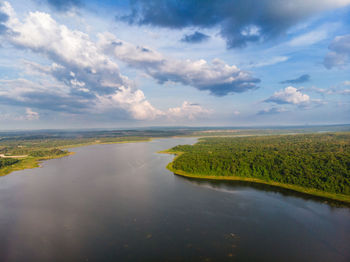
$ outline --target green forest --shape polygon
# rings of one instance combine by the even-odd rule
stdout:
[[[55,148],[51,149],[43,150],[36,150],[29,153],[29,156],[36,157],[40,157],[53,156],[51,157],[57,156],[64,155],[68,153],[68,151],[67,150],[63,150]]]
[[[18,159],[6,158],[1,158],[0,156],[0,169],[5,167],[10,166],[14,164],[19,162],[19,160]]]
[[[172,171],[182,171],[188,174],[194,174],[198,176],[216,176],[254,178],[268,182],[275,182],[323,191],[328,193],[350,195],[350,133],[344,133],[308,134],[290,135],[243,137],[222,137],[202,138],[196,145],[179,145],[167,151],[179,154],[171,164]]]

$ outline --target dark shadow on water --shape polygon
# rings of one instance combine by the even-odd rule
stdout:
[[[198,186],[207,186],[211,187],[215,189],[236,190],[248,188],[252,188],[259,191],[270,192],[278,193],[286,197],[294,197],[301,198],[305,200],[311,200],[319,203],[326,204],[332,207],[343,208],[350,208],[350,203],[346,203],[341,201],[334,200],[323,197],[315,196],[285,188],[269,185],[246,181],[240,181],[218,180],[185,177],[174,173],[175,176],[179,179],[188,181]]]

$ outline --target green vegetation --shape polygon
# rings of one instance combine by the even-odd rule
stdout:
[[[55,148],[54,149],[44,150],[36,150],[29,153],[29,156],[36,157],[43,157],[50,156],[54,157],[55,156],[65,155],[69,152],[65,150],[65,151]]]
[[[204,138],[194,145],[184,145],[176,146],[166,152],[179,155],[167,166],[170,170],[179,175],[202,178],[217,179],[240,180],[269,184],[315,195],[322,196],[343,201],[350,202],[350,133],[329,133],[325,134],[313,134],[251,137],[238,137],[234,138],[228,137]]]
[[[214,128],[216,129],[210,128],[205,128],[198,130],[194,130],[189,136],[205,137],[228,136],[233,136],[237,137],[242,136],[251,136],[274,135],[279,135],[298,134],[302,134],[322,132],[346,132],[350,131],[350,125],[333,125],[331,126],[308,126],[290,127],[284,128],[280,127],[272,128],[274,127],[269,127],[257,129],[258,128],[238,128],[234,129],[230,128]]]
[[[0,176],[7,174],[15,170],[37,167],[40,160],[61,157],[72,154],[64,149],[75,147],[95,144],[139,142],[149,141],[154,138],[160,137],[187,136],[203,136],[207,137],[216,136],[228,136],[233,137],[260,135],[271,135],[297,133],[320,132],[327,130],[350,130],[350,125],[342,126],[299,127],[287,129],[243,129],[221,128],[214,129],[210,128],[203,128],[169,127],[159,128],[137,129],[113,130],[41,130],[25,131],[4,131],[0,132],[0,155],[5,157],[3,163],[8,163],[0,166]]]
[[[40,161],[49,159],[58,158],[73,154],[74,153],[66,151],[64,154],[56,155],[49,155],[41,157],[33,157],[29,156],[24,158],[17,159],[13,158],[12,159],[17,161],[11,165],[6,166],[0,168],[0,176],[3,176],[15,171],[26,169],[39,167],[40,165]]]
[[[19,160],[18,159],[8,158],[0,158],[0,169],[5,167],[10,166],[14,164],[19,162]]]

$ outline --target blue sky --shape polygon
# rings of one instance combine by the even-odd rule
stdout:
[[[163,125],[214,126],[247,126],[325,124],[350,123],[350,77],[349,73],[350,53],[350,0],[296,0],[287,2],[280,0],[263,0],[258,2],[251,0],[223,0],[219,1],[179,0],[88,1],[76,0],[18,0],[0,2],[0,129],[41,128],[129,127]]]

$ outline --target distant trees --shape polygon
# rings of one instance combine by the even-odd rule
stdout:
[[[238,137],[234,138],[224,137],[208,138],[200,139],[200,142],[192,146],[188,145],[181,145],[175,147],[171,150],[185,152],[177,158],[173,164],[173,168],[187,172],[200,175],[225,176],[236,176],[258,178],[264,180],[296,185],[308,188],[312,188],[333,193],[340,193],[350,195],[350,133],[335,133],[333,134],[318,134],[275,136],[245,137]]]
[[[20,161],[18,159],[10,158],[1,158],[0,156],[0,168],[1,168],[12,165],[18,162]]]
[[[38,157],[53,156],[57,156],[62,155],[67,153],[67,151],[62,150],[55,148],[54,149],[46,150],[38,150],[30,152],[29,155],[33,157]]]
[[[49,150],[64,147],[71,146],[73,147],[77,145],[99,143],[114,143],[136,141],[146,141],[150,139],[149,137],[136,137],[132,136],[124,137],[103,137],[99,136],[101,137],[81,138],[67,139],[63,138],[31,139],[17,138],[0,140],[0,154],[13,155],[21,155],[44,156],[48,156]],[[56,153],[53,151],[54,155]]]

